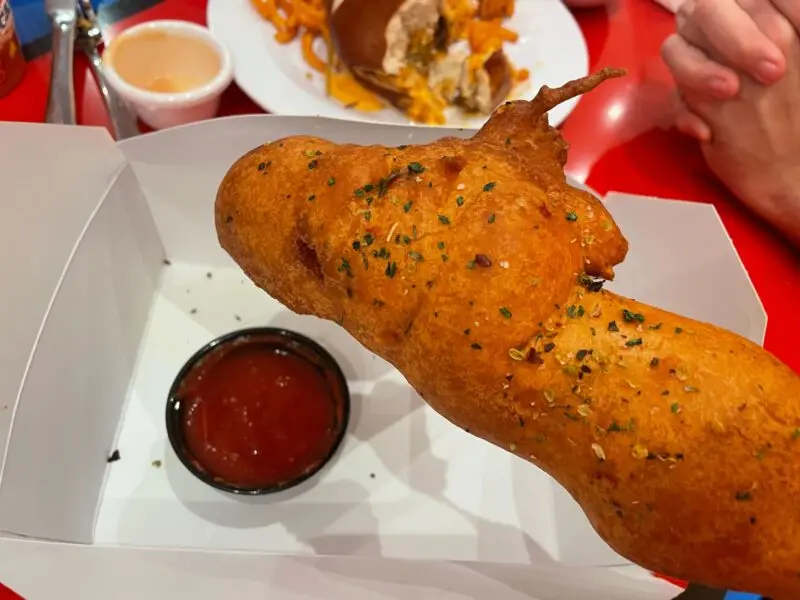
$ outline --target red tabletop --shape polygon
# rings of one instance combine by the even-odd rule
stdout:
[[[575,11],[588,42],[592,69],[608,66],[627,67],[630,76],[607,83],[585,97],[561,129],[571,145],[568,171],[600,192],[619,191],[715,204],[761,297],[769,317],[766,347],[800,373],[800,354],[796,346],[800,326],[793,316],[792,302],[800,296],[800,255],[765,225],[741,207],[708,170],[696,144],[669,127],[668,114],[674,87],[659,57],[660,43],[674,30],[674,17],[650,0],[618,0],[612,9]],[[0,119],[39,122],[44,116],[50,65],[49,55],[32,62],[20,87],[0,102]],[[163,18],[182,19],[205,24],[207,0],[166,0],[105,30],[108,37],[130,25],[144,21]],[[79,123],[91,125],[106,125],[105,111],[83,57],[78,56],[76,66],[76,88]],[[224,95],[220,115],[228,115],[264,112],[233,85]],[[0,600],[7,599],[0,590]]]

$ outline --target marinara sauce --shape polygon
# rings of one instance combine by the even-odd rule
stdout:
[[[329,458],[341,439],[347,416],[339,380],[346,387],[337,366],[334,378],[321,364],[318,357],[297,351],[297,347],[254,335],[221,344],[204,356],[187,371],[178,388],[180,422],[185,448],[195,466],[214,480],[236,488],[272,490],[288,487],[319,469]]]

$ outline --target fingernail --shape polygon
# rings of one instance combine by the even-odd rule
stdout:
[[[778,79],[782,74],[782,68],[775,62],[768,60],[763,60],[758,64],[757,69],[760,76],[764,79],[772,81]]]
[[[733,95],[733,87],[728,80],[723,78],[717,77],[713,77],[709,82],[710,89],[717,95],[725,97]]]

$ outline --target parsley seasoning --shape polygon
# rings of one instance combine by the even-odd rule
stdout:
[[[336,181],[334,177],[330,177],[326,184],[329,186],[331,186],[335,185]]]
[[[683,329],[679,327],[675,327],[675,334],[681,334],[683,331]]]
[[[793,439],[791,440],[796,440],[800,439],[800,428],[796,428],[793,432],[791,438]]]
[[[412,225],[412,235],[414,239],[417,239],[418,234],[416,225]]]
[[[311,161],[308,164],[308,169],[311,170],[312,170],[317,167],[318,163],[318,162],[316,159]]]
[[[266,169],[266,163],[262,162],[258,164],[258,171],[262,171]]]
[[[551,352],[556,346],[556,344],[551,342],[552,343],[547,343],[543,346],[543,350],[546,354],[547,353]]]
[[[616,322],[614,321],[610,321],[608,325],[608,331],[613,332],[619,332],[619,329]]]
[[[408,213],[410,211],[413,204],[413,201],[409,201],[403,205],[403,209],[405,213]]]
[[[405,235],[402,238],[402,243],[405,245],[407,245],[411,243],[411,239],[409,236]]]
[[[481,350],[482,348],[482,346],[480,344],[476,343],[472,343],[470,347],[475,350]]]
[[[378,250],[374,250],[372,253],[375,258],[383,259],[387,259],[390,258],[390,252],[384,247],[383,247]]]
[[[441,241],[437,243],[437,248],[440,250],[444,250],[445,246],[445,242]]]
[[[567,313],[566,313],[569,318],[581,318],[585,313],[585,308],[581,305],[570,305],[567,309]]]
[[[385,275],[390,278],[394,278],[395,274],[396,274],[397,268],[396,263],[393,261],[388,263],[385,271]]]
[[[570,211],[566,213],[566,220],[572,222],[574,222],[578,220],[578,216],[575,212],[571,211]]]
[[[385,178],[381,178],[378,185],[378,197],[383,197],[386,193],[391,182],[398,177],[399,173],[396,171],[392,171],[389,176]],[[365,186],[365,190],[368,188]]]
[[[361,247],[361,243],[359,240],[355,240],[354,242],[353,240],[352,246],[355,251],[359,251]]]
[[[408,257],[412,260],[417,262],[421,262],[425,259],[421,253],[413,251],[409,251],[408,253]]]
[[[637,322],[642,323],[645,321],[645,317],[642,314],[634,313],[624,308],[622,312],[625,322]]]
[[[374,241],[374,237],[371,233],[367,232],[363,237],[364,242],[366,246],[370,246]]]
[[[511,140],[510,137],[507,137],[505,141],[505,145],[507,145],[507,146],[511,144]]]
[[[578,276],[578,283],[590,292],[599,292],[603,288],[604,282],[603,280],[594,279],[594,278],[584,273]]]
[[[680,406],[678,402],[672,403],[670,409],[673,414],[678,414],[680,411]]]
[[[374,190],[374,186],[371,184],[366,184],[363,188],[365,192],[369,193],[370,192]]]
[[[447,262],[449,258],[448,255],[444,254],[442,254],[440,255],[443,262]]]
[[[466,266],[467,269],[472,270],[474,269],[476,265],[476,261],[474,260],[472,260],[468,262]]]
[[[491,213],[488,218],[487,222],[490,224],[492,224],[495,222],[496,218],[496,217],[495,213]]]
[[[640,338],[636,338],[634,339],[629,340],[624,344],[628,347],[631,347],[638,346],[642,345],[642,339]]]
[[[456,203],[459,207],[463,206],[464,202],[464,200],[463,196],[458,196],[456,199]]]
[[[492,191],[495,187],[496,186],[496,182],[488,182],[483,186],[483,190],[484,192],[488,192]]]
[[[371,217],[371,211],[367,210],[369,211],[364,211],[363,216],[365,220],[366,221],[370,221]]]
[[[365,190],[364,192],[363,188],[357,188],[354,192],[355,196],[360,198],[365,196]]]
[[[583,361],[589,352],[589,351],[585,349],[581,349],[576,352],[575,358],[579,361]]]
[[[506,307],[502,307],[498,309],[500,313],[505,319],[509,319],[513,316],[512,315],[511,311]]]
[[[662,325],[661,323],[657,323],[659,324],[649,326],[649,329],[652,330],[660,330]]]
[[[751,492],[747,491],[738,491],[735,495],[735,499],[738,501],[750,501],[752,500],[752,496]]]
[[[660,359],[658,357],[654,357],[650,362],[650,366],[654,368],[658,367],[660,363]]]
[[[309,196],[308,197],[308,201],[314,201],[316,198],[317,197],[313,194]]]
[[[418,162],[413,162],[408,165],[408,172],[411,174],[419,174],[425,171],[425,167]]]
[[[346,258],[342,258],[341,263],[337,269],[338,272],[345,272],[348,277],[353,277],[352,270],[351,266],[349,262]]]
[[[441,224],[446,225],[450,225],[450,221],[448,217],[445,215],[438,215],[438,219]]]
[[[466,329],[465,329],[463,333],[465,334],[463,335],[469,335],[471,330],[468,328]]]

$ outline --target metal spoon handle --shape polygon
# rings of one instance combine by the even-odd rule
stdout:
[[[102,60],[98,51],[88,50],[87,54],[93,73],[107,108],[111,126],[115,139],[120,140],[136,136],[140,133],[136,119],[122,98],[113,88],[108,85],[103,69]]]
[[[53,56],[49,94],[46,111],[46,122],[72,125],[76,124],[75,99],[73,77],[73,53],[74,47],[75,17],[62,16],[57,13],[53,17]]]

